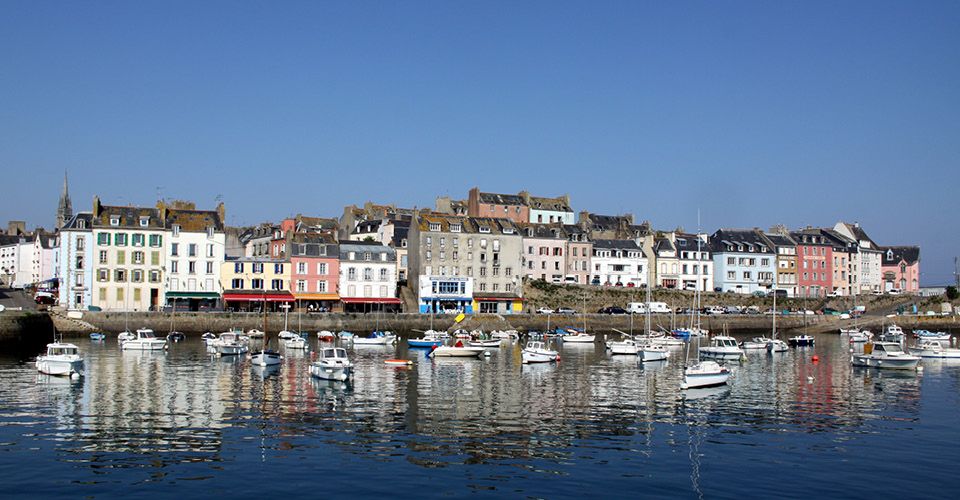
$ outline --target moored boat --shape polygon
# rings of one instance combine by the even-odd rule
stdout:
[[[636,341],[632,339],[625,339],[620,341],[609,341],[606,343],[606,347],[612,355],[637,355],[639,347]]]
[[[548,349],[543,341],[529,341],[523,349],[521,355],[523,364],[536,363],[541,363],[558,361],[560,358],[558,351]]]
[[[907,370],[916,369],[921,358],[904,352],[899,343],[895,342],[880,341],[870,344],[865,344],[863,353],[852,354],[851,363],[855,366],[872,367],[888,369],[903,369]]]
[[[815,341],[814,337],[806,334],[803,334],[788,338],[788,343],[792,346],[799,347],[806,346],[810,346],[814,345]]]
[[[638,346],[637,355],[640,362],[645,362],[665,361],[669,356],[669,351],[666,346],[650,344]]]
[[[136,330],[135,338],[121,342],[120,346],[122,350],[142,350],[149,351],[166,349],[168,346],[166,339],[157,338],[153,330],[146,328]]]
[[[472,347],[483,347],[500,348],[502,340],[498,339],[485,339],[483,340],[477,340],[468,342],[468,345]]]
[[[768,352],[772,353],[776,353],[785,352],[789,350],[787,343],[779,339],[771,339],[767,344],[766,348]]]
[[[186,337],[184,333],[177,331],[172,331],[167,334],[166,339],[171,342],[179,342],[185,340]]]
[[[319,359],[310,365],[309,370],[312,376],[325,380],[346,381],[353,375],[353,365],[350,361],[346,350],[342,348],[326,347],[319,350]]]
[[[723,335],[719,335],[712,338],[709,346],[700,348],[699,355],[702,357],[727,360],[735,360],[739,359],[744,355],[744,351],[739,346],[735,338]]]
[[[462,341],[458,341],[454,346],[448,346],[442,345],[432,349],[428,356],[435,357],[478,357],[485,352],[485,349],[481,347],[475,347],[465,346]]]
[[[945,341],[949,342],[951,338],[950,334],[946,332],[933,332],[928,330],[922,329],[914,329],[913,332],[913,337],[919,340],[941,341]]]
[[[726,384],[730,375],[730,371],[715,361],[708,360],[704,360],[688,367],[684,371],[684,380],[681,385],[681,389],[689,389],[716,386]]]
[[[290,338],[283,340],[283,344],[285,348],[290,349],[294,349],[303,350],[307,349],[308,345],[306,340],[303,336],[297,335],[296,337]]]
[[[79,348],[74,344],[59,342],[55,342],[47,344],[46,354],[37,356],[35,364],[38,372],[49,375],[76,377],[83,375],[84,361],[79,352]]]
[[[893,342],[902,343],[905,339],[905,334],[902,329],[902,328],[894,324],[886,326],[883,331],[879,336],[879,340],[883,342]]]
[[[917,345],[909,349],[910,353],[924,358],[934,358],[953,359],[960,358],[960,349],[954,348],[950,348],[948,342],[937,340],[921,340]]]
[[[746,340],[740,343],[740,347],[745,351],[750,350],[767,350],[769,342],[774,339],[760,336],[762,337],[755,337],[749,340]]]
[[[241,341],[239,333],[231,332],[222,332],[218,338],[208,341],[208,351],[221,356],[227,356],[240,355],[246,353],[249,349],[246,343]]]
[[[332,331],[323,330],[316,333],[319,341],[324,342],[331,342],[335,340],[336,336]]]
[[[90,334],[91,341],[92,340],[97,341],[101,341],[105,339],[106,337],[105,333],[99,332],[95,332]]]

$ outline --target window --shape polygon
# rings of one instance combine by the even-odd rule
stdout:
[[[318,263],[317,266],[317,274],[323,275],[327,274],[327,263]]]
[[[155,270],[153,270],[149,272],[149,281],[152,283],[159,283],[160,281],[160,272]]]
[[[306,274],[307,272],[307,264],[304,262],[298,262],[297,265],[297,274]]]
[[[387,281],[388,279],[388,271],[385,267],[380,269],[379,277],[380,281]]]
[[[170,272],[173,273],[178,273],[178,261],[171,261],[170,264]]]
[[[115,242],[114,240],[115,245],[120,246],[126,246],[128,241],[128,235],[125,233],[117,233],[115,236]]]
[[[512,276],[512,268],[510,267],[506,267],[505,270],[505,276],[509,277]]]
[[[473,268],[471,267],[467,267],[466,270],[466,274],[468,277],[472,277],[473,275]]]
[[[125,264],[125,251],[119,250],[118,249],[116,256],[117,264],[121,264],[121,265]]]
[[[490,233],[491,231],[489,226],[481,226],[478,228],[480,233]]]
[[[132,245],[141,247],[144,246],[144,234],[134,233],[132,236]]]
[[[97,241],[98,245],[109,245],[110,243],[110,234],[108,233],[97,233]]]
[[[462,227],[460,223],[452,223],[454,224],[450,224],[450,231],[453,232],[461,232],[462,228]]]
[[[748,280],[752,279],[752,275],[751,271],[744,271],[743,274],[743,278],[744,280]]]
[[[110,216],[110,225],[113,226],[119,226],[120,222],[120,220],[119,216]]]
[[[728,257],[727,260],[727,265],[734,265],[736,264],[736,260],[735,257]]]
[[[244,271],[244,264],[240,262],[238,262],[234,264],[234,272],[237,273],[243,273]]]
[[[467,241],[467,247],[472,249],[474,242],[473,238],[469,238]]]
[[[131,274],[133,283],[134,282],[139,283],[143,282],[143,271],[138,269],[134,270],[133,270]]]
[[[306,280],[298,280],[296,284],[296,291],[301,293],[307,291],[307,284]]]
[[[127,279],[127,275],[126,270],[122,269],[116,269],[114,275],[114,281],[119,282],[125,282]]]
[[[171,246],[171,256],[178,256],[179,254],[179,244],[177,243],[172,243]]]
[[[238,289],[243,289],[244,287],[244,280],[242,279],[232,279],[231,284],[231,289],[237,290]]]
[[[134,251],[132,254],[133,260],[133,264],[140,264],[140,265],[144,264],[144,252],[142,251]]]
[[[727,279],[730,280],[734,280],[736,279],[736,275],[735,271],[728,271],[727,274]]]
[[[355,281],[356,279],[356,269],[352,267],[351,267],[349,268],[348,269],[348,280]]]
[[[213,266],[214,262],[208,261],[206,263],[206,268],[205,270],[206,274],[213,274],[214,264]]]
[[[194,243],[190,243],[188,246],[188,256],[191,257],[195,257],[197,254],[197,245]]]
[[[210,244],[208,244],[207,247],[207,257],[213,257],[214,255],[214,245]]]
[[[432,254],[431,250],[426,250],[425,253],[425,260],[431,260],[432,256]]]
[[[99,251],[99,263],[102,264],[107,264],[108,257],[108,253],[106,250],[103,250]]]
[[[316,285],[317,283],[316,290],[318,293],[322,293],[327,292],[327,282],[322,280],[317,280]]]
[[[85,239],[82,237],[77,237],[76,240],[76,250],[81,251],[85,249]]]
[[[492,286],[492,291],[496,292],[499,291],[499,285],[498,283],[494,283]]]
[[[76,256],[75,268],[79,270],[84,268],[84,257],[82,254]]]
[[[486,291],[486,283],[480,283],[479,286],[479,290],[482,291]]]
[[[191,274],[195,274],[196,272],[196,261],[190,260],[192,261],[188,261],[188,273]]]
[[[426,236],[425,239],[425,246],[428,246],[426,247],[432,246],[432,237],[430,236]]]
[[[271,281],[271,290],[276,291],[283,290],[284,288],[282,279],[275,279]]]
[[[487,274],[487,268],[485,267],[480,267],[479,270],[479,274],[481,277],[485,277]]]
[[[439,223],[429,223],[429,231],[434,232],[439,232],[441,229],[441,224]]]
[[[262,274],[263,272],[263,263],[255,262],[252,265],[252,272],[258,274]]]
[[[175,225],[172,226],[172,232],[174,237],[178,237],[180,232],[180,226],[175,224]]]
[[[149,246],[154,247],[160,247],[162,243],[162,237],[159,235],[150,235],[148,238]]]
[[[765,258],[761,259],[761,265],[764,266],[768,266],[769,264],[769,259]]]
[[[373,269],[368,267],[363,269],[363,280],[366,281],[372,281],[373,279]]]
[[[507,283],[506,285],[505,283],[505,291],[508,292],[512,292],[512,285],[511,283]]]
[[[262,290],[263,288],[263,279],[259,278],[257,278],[251,280],[251,288],[256,289]]]
[[[105,269],[99,269],[98,272],[98,281],[103,282],[109,281],[109,270]]]
[[[498,251],[500,250],[500,240],[498,239],[494,239],[493,242],[493,251],[497,252]]]
[[[481,238],[480,241],[480,248],[485,249],[487,248],[487,241],[485,238]]]
[[[444,249],[446,240],[445,237],[440,237],[439,240],[439,246]]]
[[[274,265],[274,273],[277,274],[282,274],[284,271],[284,264],[280,263],[278,263]]]
[[[117,301],[124,301],[124,289],[122,288],[117,288],[115,291],[115,296]]]
[[[439,256],[440,260],[445,260],[445,252],[446,251],[442,250],[439,252]]]

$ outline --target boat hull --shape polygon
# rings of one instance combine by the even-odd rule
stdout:
[[[707,347],[701,348],[699,354],[701,358],[724,360],[738,360],[743,356],[743,352],[739,350],[734,351],[722,349],[715,349]]]
[[[251,363],[256,366],[270,366],[279,365],[282,360],[282,356],[278,353],[271,351],[257,351],[251,355]]]
[[[557,361],[558,354],[554,352],[541,352],[524,350],[522,353],[522,363],[526,364],[535,363],[547,363]]]
[[[960,349],[943,348],[941,349],[915,348],[911,348],[910,351],[911,355],[919,356],[923,358],[952,359],[960,359]]]
[[[314,377],[325,380],[346,381],[352,376],[353,371],[353,367],[349,365],[327,363],[321,362],[317,362],[310,365],[310,374]]]
[[[36,365],[38,372],[49,375],[60,376],[64,376],[83,375],[84,362],[82,358],[70,359],[59,359],[55,356],[37,356]]]
[[[230,356],[241,355],[247,353],[249,349],[246,345],[240,344],[224,344],[216,345],[216,343],[213,347],[215,352],[218,356]]]
[[[637,354],[641,362],[651,362],[662,361],[666,360],[669,356],[669,352],[664,349],[654,349],[644,348],[639,350]]]
[[[479,357],[486,349],[479,347],[455,347],[441,346],[431,351],[430,355],[433,357]]]
[[[150,340],[129,340],[121,343],[121,350],[156,351],[167,349],[167,343],[165,340],[154,339]]]
[[[427,348],[438,347],[443,345],[443,340],[438,339],[436,340],[409,339],[408,339],[407,342],[409,347],[420,348]]]
[[[852,358],[852,364],[855,366],[887,369],[910,370],[914,370],[917,368],[920,358],[916,356],[900,357],[890,357],[878,358],[868,355],[854,355]]]
[[[701,388],[723,385],[727,383],[730,375],[729,370],[711,361],[707,361],[702,364],[696,365],[686,369],[684,373],[684,381],[681,386],[681,389]]]
[[[569,335],[561,337],[564,343],[591,343],[595,342],[595,335]]]

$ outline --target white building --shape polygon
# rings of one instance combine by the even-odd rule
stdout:
[[[553,198],[530,196],[525,193],[521,193],[525,201],[529,208],[529,223],[548,224],[558,223],[570,225],[575,224],[575,214],[570,206],[569,197],[565,195],[559,197]]]
[[[21,268],[20,262],[21,248],[23,242],[26,238],[20,235],[14,236],[0,235],[0,282],[5,287],[12,287],[18,285],[18,272]]]
[[[642,249],[634,240],[610,240],[598,239],[593,241],[593,254],[591,260],[591,284],[598,285],[627,286],[641,287],[647,285],[647,271],[648,261]]]
[[[59,277],[59,250],[58,235],[42,231],[38,231],[33,239],[33,245],[31,251],[30,282],[39,285],[55,278]]]
[[[160,215],[168,232],[164,242],[164,253],[166,257],[166,305],[177,304],[177,309],[199,310],[215,306],[220,299],[223,292],[219,278],[221,265],[225,259],[224,206],[221,202],[215,211],[170,208],[160,203]]]
[[[59,272],[60,280],[59,302],[60,306],[73,310],[83,310],[92,304],[91,299],[93,276],[92,271],[94,260],[94,252],[93,236],[91,230],[91,220],[92,214],[88,212],[81,212],[76,215],[61,228],[59,244]]]
[[[400,300],[397,296],[397,266],[395,250],[388,246],[372,242],[342,242],[340,246],[339,293],[345,311],[359,311],[383,309],[399,309]]]
[[[675,247],[678,265],[678,288],[685,290],[713,291],[713,280],[712,257],[710,253],[706,234],[699,235],[680,233],[671,233],[671,238]]]
[[[857,242],[858,246],[858,253],[851,254],[851,258],[859,267],[859,293],[881,292],[883,280],[881,269],[883,254],[879,247],[856,222],[852,224],[839,222],[832,228],[839,233]]]

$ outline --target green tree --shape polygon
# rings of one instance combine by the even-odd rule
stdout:
[[[960,298],[960,290],[959,292],[956,286],[948,286],[946,289],[946,297],[950,300],[956,300],[959,296]]]

